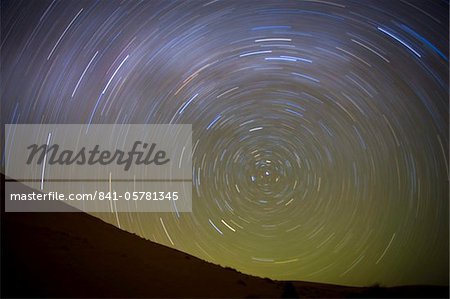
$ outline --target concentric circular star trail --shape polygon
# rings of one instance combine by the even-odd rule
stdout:
[[[121,227],[149,239],[250,274],[277,279],[315,281],[349,285],[448,284],[448,268],[448,3],[444,1],[308,1],[159,1],[2,1],[2,69],[1,92],[4,123],[184,123],[193,125],[193,213],[123,213],[119,215]],[[116,215],[100,214],[101,219],[117,224]]]

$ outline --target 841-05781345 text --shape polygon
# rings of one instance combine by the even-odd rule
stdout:
[[[161,191],[128,191],[121,194],[115,191],[109,191],[105,192],[101,191],[96,191],[92,193],[71,193],[66,196],[64,193],[51,191],[47,193],[32,192],[28,193],[10,193],[10,201],[23,200],[46,200],[50,201],[57,200],[62,201],[67,200],[71,201],[76,200],[80,201],[81,200],[89,201],[98,200],[102,201],[105,200],[111,200],[115,201],[119,200],[134,201],[161,201],[163,200],[176,201],[180,199],[180,192],[176,191],[171,192]]]

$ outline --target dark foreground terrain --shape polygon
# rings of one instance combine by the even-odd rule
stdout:
[[[135,297],[180,298],[198,297],[207,298],[260,298],[357,297],[448,297],[448,287],[418,286],[411,286],[388,288],[377,287],[359,288],[315,283],[274,281],[243,274],[231,269],[212,264],[184,253],[149,241],[115,227],[85,213],[4,213],[3,194],[2,195],[1,233],[1,297],[122,297],[131,298]]]

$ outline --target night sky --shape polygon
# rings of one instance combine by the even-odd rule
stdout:
[[[193,124],[193,213],[178,213],[98,214],[102,219],[153,241],[173,247],[212,262],[258,276],[287,280],[300,280],[352,285],[448,284],[448,214],[448,97],[449,5],[447,1],[358,1],[312,0],[308,1],[25,1],[1,1],[1,91],[3,123],[78,123]]]

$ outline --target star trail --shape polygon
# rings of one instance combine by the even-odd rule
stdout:
[[[351,285],[448,284],[448,91],[448,15],[448,1],[175,1],[1,1],[1,90],[3,123],[164,124],[193,124],[193,213],[103,213],[95,215],[108,222],[148,239],[189,253],[211,262],[234,268],[242,272],[274,279],[312,281]]]

